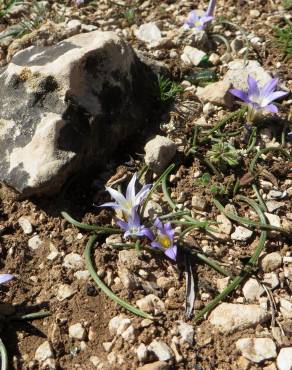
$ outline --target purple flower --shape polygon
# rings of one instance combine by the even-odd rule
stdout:
[[[174,232],[172,228],[170,223],[163,224],[160,220],[161,219],[157,218],[154,223],[154,225],[157,229],[158,230],[157,237],[152,241],[151,245],[153,248],[157,248],[161,250],[165,253],[166,256],[175,261],[176,261],[177,253],[177,247],[174,243]]]
[[[137,177],[137,173],[135,173],[132,178],[127,187],[126,193],[126,197],[121,193],[114,189],[109,187],[105,187],[112,197],[116,202],[110,202],[102,204],[100,207],[104,206],[105,207],[110,207],[114,209],[121,209],[126,219],[131,216],[133,210],[136,210],[145,198],[150,190],[151,185],[144,185],[140,191],[136,195],[135,190],[135,185]]]
[[[0,284],[6,283],[7,282],[14,278],[14,276],[10,274],[0,274]]]
[[[75,0],[75,4],[78,6],[83,5],[84,4],[84,0]]]
[[[198,30],[203,30],[205,27],[205,23],[206,23],[212,20],[214,18],[211,16],[207,16],[205,12],[205,14],[201,16],[194,10],[190,12],[186,21],[185,26],[188,28],[195,28]]]
[[[244,103],[248,105],[248,121],[251,122],[253,121],[257,113],[260,113],[264,110],[274,113],[278,113],[278,108],[273,104],[271,104],[273,101],[288,94],[287,92],[281,91],[274,91],[278,83],[278,79],[276,78],[272,79],[261,88],[258,85],[256,81],[252,76],[248,76],[248,92],[236,89],[230,89],[229,92],[235,96],[241,99]]]
[[[139,237],[145,236],[152,240],[154,239],[154,236],[151,230],[143,225],[141,225],[140,218],[136,210],[133,207],[131,215],[128,218],[127,222],[119,219],[116,223],[125,231],[124,236],[126,238],[130,236],[134,236]]]
[[[197,30],[201,30],[205,29],[205,24],[209,22],[214,18],[213,15],[216,3],[216,0],[210,0],[209,4],[208,5],[207,11],[201,15],[200,15],[198,11],[194,10],[190,12],[186,21],[185,26],[188,28],[196,28]]]

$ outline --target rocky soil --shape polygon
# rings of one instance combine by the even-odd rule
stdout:
[[[292,18],[288,1],[218,1],[215,14],[245,29],[245,34],[232,25],[214,23],[212,34],[187,32],[182,28],[189,11],[195,8],[206,9],[207,2],[146,0],[134,1],[86,1],[78,6],[74,1],[20,2],[1,14],[0,23],[0,63],[4,71],[16,53],[33,45],[50,46],[75,35],[95,31],[113,31],[132,46],[140,59],[148,64],[152,70],[170,79],[177,91],[172,100],[160,93],[161,104],[148,114],[156,125],[151,124],[138,132],[136,137],[118,147],[113,157],[105,158],[99,167],[75,174],[55,196],[24,199],[3,184],[1,188],[0,237],[1,273],[11,273],[16,277],[0,289],[1,338],[7,349],[10,369],[99,369],[152,370],[177,369],[214,370],[292,370],[292,256],[291,243],[292,221],[292,161],[291,120],[292,58],[285,54],[275,37],[275,27],[284,27]],[[215,232],[202,227],[192,229],[184,239],[184,246],[218,262],[221,267],[231,272],[232,276],[223,276],[197,257],[181,255],[176,263],[148,250],[114,248],[111,244],[124,242],[121,235],[99,235],[94,250],[94,265],[98,275],[116,295],[149,314],[151,318],[138,317],[116,304],[100,290],[91,277],[85,263],[84,251],[91,232],[76,227],[62,217],[61,212],[65,211],[80,222],[102,226],[114,224],[113,211],[96,206],[110,200],[104,185],[125,188],[132,175],[143,168],[147,163],[148,170],[140,182],[153,183],[171,162],[176,164],[167,181],[169,194],[177,210],[187,210],[195,220],[214,222]],[[278,102],[279,114],[265,116],[258,125],[254,144],[249,151],[250,128],[246,128],[244,115],[228,91],[230,87],[245,88],[248,73],[253,75],[262,85],[272,77],[279,77],[279,88],[290,93]],[[237,196],[244,196],[259,203],[264,211],[264,221],[275,228],[268,230],[263,251],[243,281],[212,310],[198,319],[198,313],[224,289],[244,269],[263,236],[262,230],[229,217],[230,213],[259,223],[257,211]],[[236,167],[210,165],[205,156],[215,142],[223,139],[230,141],[241,155]],[[144,215],[149,218],[172,212],[171,203],[159,185],[147,205]],[[195,286],[194,311],[186,316],[185,303],[190,264]],[[258,151],[271,147],[256,162],[252,171],[250,166]],[[36,319],[24,315],[44,311],[44,316]],[[178,223],[175,228],[177,237],[186,227]],[[249,40],[248,50],[245,37]]]

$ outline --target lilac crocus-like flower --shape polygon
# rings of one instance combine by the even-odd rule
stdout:
[[[176,261],[177,253],[177,247],[174,243],[174,232],[172,228],[170,223],[163,224],[160,220],[161,219],[157,218],[154,223],[154,225],[157,229],[158,233],[157,232],[157,237],[152,241],[151,245],[153,248],[157,248],[163,251],[167,257],[168,256],[171,259],[175,261]]]
[[[0,284],[6,283],[7,282],[11,280],[11,278],[12,280],[14,276],[10,274],[0,274]]]
[[[277,113],[278,109],[275,105],[271,103],[275,100],[288,94],[287,92],[281,91],[275,91],[278,82],[277,78],[272,79],[268,82],[261,89],[258,85],[256,81],[252,76],[248,76],[248,92],[236,89],[229,89],[230,93],[239,98],[248,106],[248,116],[247,118],[248,122],[252,122],[256,117],[256,115],[262,113],[262,111],[266,110],[272,113]]]
[[[190,12],[186,21],[185,26],[188,28],[196,28],[197,30],[201,30],[205,29],[206,23],[210,22],[213,18],[213,15],[216,3],[216,0],[210,0],[208,7],[206,12],[201,15],[199,13],[196,9]]]
[[[126,238],[130,236],[142,237],[145,236],[149,238],[151,240],[155,239],[154,238],[153,232],[148,228],[147,228],[143,225],[141,225],[140,217],[135,209],[132,209],[132,213],[131,214],[128,218],[127,222],[122,220],[118,220],[117,223],[121,228],[125,231],[124,236]]]
[[[116,202],[110,202],[102,204],[100,207],[104,206],[105,207],[110,207],[114,209],[120,209],[123,213],[126,220],[132,214],[133,210],[136,210],[145,198],[150,190],[151,185],[144,185],[140,191],[136,195],[135,189],[135,185],[137,177],[137,173],[135,173],[132,178],[127,187],[126,193],[126,197],[121,193],[114,189],[110,187],[106,187],[106,189],[110,194],[115,201]]]

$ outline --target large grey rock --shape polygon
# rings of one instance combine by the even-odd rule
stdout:
[[[0,180],[25,196],[36,194],[52,194],[58,191],[70,175],[86,165],[100,164],[114,152],[121,143],[135,133],[144,125],[151,110],[157,80],[150,68],[140,62],[129,45],[111,32],[94,31],[89,33],[76,35],[61,42],[54,46],[45,48],[32,46],[15,54],[11,62],[0,75],[0,97],[1,101],[0,116]]]

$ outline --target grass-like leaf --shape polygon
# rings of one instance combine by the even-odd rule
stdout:
[[[292,56],[292,23],[289,22],[286,27],[275,27],[275,35],[276,41],[279,46],[282,50],[283,54],[290,57]]]

